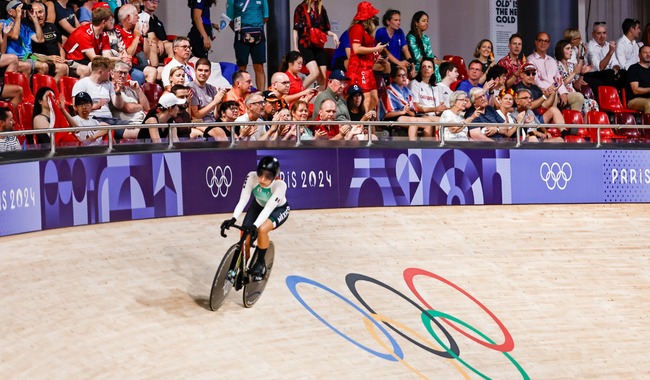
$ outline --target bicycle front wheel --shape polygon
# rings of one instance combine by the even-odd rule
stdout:
[[[274,245],[271,241],[265,256],[266,272],[264,277],[261,281],[251,282],[244,286],[243,297],[243,303],[246,308],[252,307],[257,301],[261,295],[265,288],[271,273],[273,267],[274,259]],[[255,262],[256,259],[255,254],[251,261],[251,262]]]
[[[235,262],[241,251],[238,244],[235,244],[230,247],[222,259],[220,264],[216,272],[212,285],[210,296],[210,307],[212,311],[216,311],[220,307],[232,288],[235,280],[240,269]]]

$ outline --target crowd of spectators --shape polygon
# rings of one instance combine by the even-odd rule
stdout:
[[[517,125],[525,125],[521,139],[531,142],[561,142],[576,129],[564,127],[563,109],[585,114],[599,109],[598,89],[602,86],[615,87],[630,109],[650,115],[650,23],[642,32],[639,20],[626,18],[621,24],[622,37],[614,41],[605,22],[594,22],[591,40],[586,44],[577,28],[567,28],[562,36],[551,36],[543,30],[536,35],[532,53],[522,52],[523,36],[514,33],[510,38],[506,57],[495,57],[491,40],[479,40],[471,61],[441,60],[436,56],[428,36],[429,16],[424,10],[415,13],[406,32],[401,28],[401,12],[390,8],[383,14],[368,1],[360,2],[348,28],[340,37],[332,31],[324,0],[304,0],[295,8],[292,31],[293,51],[287,52],[281,67],[264,69],[266,58],[265,25],[270,15],[267,0],[244,2],[227,1],[226,14],[231,23],[219,25],[210,20],[210,8],[216,0],[188,0],[192,23],[188,35],[169,39],[161,20],[154,15],[160,0],[86,0],[1,0],[0,70],[26,77],[22,83],[6,81],[0,90],[0,97],[8,101],[0,105],[0,131],[11,131],[18,122],[25,128],[44,129],[60,126],[94,126],[55,142],[86,144],[140,140],[160,142],[166,139],[228,140],[359,139],[371,137],[364,123],[377,120],[401,123],[406,126],[386,128],[389,133],[411,139],[441,137],[456,141],[490,141],[516,138]],[[213,45],[214,31],[228,26],[235,32],[233,47],[237,69],[231,78],[220,78],[219,65],[207,59]],[[0,150],[22,149],[27,144],[13,137],[0,138]],[[144,124],[195,123],[191,128],[156,128]],[[19,107],[31,107],[32,120],[17,120]],[[26,143],[51,144],[48,134],[37,134]],[[64,91],[61,78],[76,78],[71,91]],[[36,76],[52,77],[50,84],[36,88]],[[309,120],[335,122],[308,126],[300,123]],[[561,124],[557,134],[549,133],[548,124]],[[263,121],[285,121],[294,123],[264,125]],[[333,51],[324,47],[329,39],[337,46]],[[252,61],[254,77],[245,69]],[[120,125],[123,129],[101,128],[107,125]],[[239,125],[256,120],[259,125]],[[221,122],[233,123],[227,126],[212,125]]]

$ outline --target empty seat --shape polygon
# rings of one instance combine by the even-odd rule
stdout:
[[[625,113],[638,114],[641,112],[628,108],[622,104],[618,91],[615,87],[611,86],[599,86],[598,89],[598,94],[600,109],[602,111],[608,112],[616,114]]]
[[[32,102],[34,101],[34,96],[31,90],[28,79],[23,73],[19,72],[5,72],[4,79],[4,84],[12,84],[20,86],[23,88],[23,101],[27,101]]]
[[[37,93],[40,88],[47,87],[53,90],[58,101],[59,98],[59,89],[56,82],[55,78],[49,75],[41,74],[36,73],[32,75],[32,87],[33,93]]]
[[[60,91],[63,95],[65,102],[66,107],[72,107],[73,103],[72,94],[72,90],[75,84],[79,79],[72,77],[66,76],[62,76],[59,81]]]
[[[157,104],[159,99],[163,92],[163,90],[161,86],[155,83],[146,82],[142,85],[142,89],[150,104],[152,108]]]

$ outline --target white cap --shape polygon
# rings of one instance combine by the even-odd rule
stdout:
[[[159,102],[157,103],[166,108],[169,108],[175,105],[180,105],[185,104],[186,100],[184,99],[180,99],[177,97],[172,93],[166,93],[161,96],[158,101]]]

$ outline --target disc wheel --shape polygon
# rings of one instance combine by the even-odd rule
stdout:
[[[274,245],[271,241],[265,256],[266,272],[263,279],[260,281],[252,281],[244,286],[243,297],[243,303],[246,308],[250,308],[255,304],[262,294],[270,277],[274,261]],[[255,254],[251,262],[254,263],[256,259]]]
[[[210,307],[212,311],[216,311],[220,307],[232,288],[239,269],[235,264],[236,255],[239,251],[239,246],[236,244],[230,247],[222,259],[220,264],[216,272],[212,285],[210,296]],[[231,271],[231,267],[234,272],[234,276],[229,274]]]

